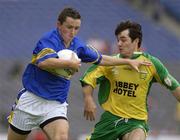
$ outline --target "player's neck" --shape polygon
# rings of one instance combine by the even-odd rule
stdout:
[[[68,42],[64,41],[64,46],[67,48],[69,48],[71,43],[70,41],[66,41]]]

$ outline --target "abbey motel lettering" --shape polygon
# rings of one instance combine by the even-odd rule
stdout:
[[[139,85],[140,84],[129,83],[127,82],[115,81],[115,90],[114,88],[113,92],[120,95],[132,97],[136,97],[135,91],[136,91]]]

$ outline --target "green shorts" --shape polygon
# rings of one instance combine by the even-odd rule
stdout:
[[[101,117],[100,121],[96,124],[93,132],[90,138],[90,140],[117,140],[115,139],[120,138],[127,133],[132,131],[133,130],[137,128],[142,128],[146,134],[148,134],[147,133],[149,129],[147,124],[146,121],[143,120],[129,119],[122,118],[114,115],[109,112],[104,112],[101,116]]]

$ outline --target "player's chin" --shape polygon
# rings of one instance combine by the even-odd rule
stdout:
[[[126,52],[122,50],[124,49],[119,49],[119,53],[122,55],[125,55],[126,53]]]
[[[73,39],[75,37],[70,35],[68,38],[68,39],[70,43]]]
[[[70,43],[73,39],[73,37],[67,36],[66,36],[65,40],[64,38],[65,42],[69,42]]]

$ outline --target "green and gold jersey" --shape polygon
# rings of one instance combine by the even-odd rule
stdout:
[[[179,84],[169,73],[164,65],[156,58],[148,54],[140,52],[135,52],[132,58],[133,59],[143,60],[152,62],[151,66],[140,66],[140,72],[137,72],[128,65],[112,66],[100,66],[94,65],[89,68],[84,75],[80,80],[83,83],[90,84],[94,89],[100,83],[99,89],[98,98],[100,104],[105,111],[108,111],[115,115],[125,118],[133,118],[141,120],[148,120],[147,97],[151,86],[153,82],[158,82],[162,84],[172,91],[177,88]],[[113,57],[121,57],[119,54]]]

